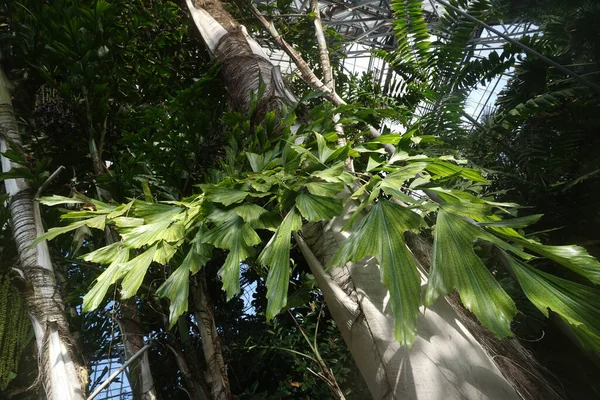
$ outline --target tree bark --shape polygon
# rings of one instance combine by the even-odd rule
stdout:
[[[80,363],[76,354],[76,346],[68,327],[64,306],[57,285],[47,243],[43,241],[32,247],[33,240],[44,232],[38,203],[34,201],[34,193],[25,180],[19,178],[5,180],[6,191],[9,196],[8,206],[11,217],[11,225],[19,256],[20,267],[27,284],[24,295],[28,304],[30,318],[33,325],[38,349],[38,360],[40,376],[47,398],[54,400],[84,400],[88,382],[88,373],[84,365]],[[21,144],[18,128],[11,102],[10,84],[4,72],[0,68],[0,152],[7,151],[10,143],[15,148],[19,148]],[[6,172],[20,166],[1,155],[2,172]]]
[[[210,391],[212,400],[230,400],[232,397],[227,371],[222,352],[221,343],[217,332],[212,310],[212,306],[209,301],[205,276],[202,270],[195,277],[192,295],[192,301],[194,316],[198,325],[201,334],[203,351],[206,364],[205,379]]]
[[[116,320],[120,329],[127,359],[131,358],[135,354],[145,345],[143,332],[139,325],[139,320],[135,298],[131,298],[126,300],[120,300],[120,315]],[[139,400],[154,400],[158,398],[156,392],[151,372],[148,351],[145,351],[143,355],[132,363],[129,368],[129,379],[134,399]]]
[[[519,396],[478,341],[460,321],[454,308],[442,297],[420,317],[417,338],[411,350],[401,346],[394,338],[394,319],[388,306],[389,294],[380,279],[379,267],[374,258],[325,271],[323,267],[347,237],[341,230],[345,217],[341,216],[326,224],[309,224],[303,227],[302,235],[294,235],[325,297],[326,303],[375,400],[391,399],[518,399]],[[235,33],[245,31],[223,8],[218,0],[192,3],[187,0],[192,16],[211,52],[226,68],[237,68],[236,76],[225,76],[228,87],[237,88],[236,78],[258,83],[256,68],[239,60],[229,66],[230,58],[221,56],[220,47],[232,49],[239,45],[239,54],[259,46],[250,37]],[[237,111],[249,110],[250,93],[257,91],[258,86],[246,85],[245,90],[235,93],[237,101],[231,105]],[[275,39],[294,60],[303,61],[268,22],[254,9],[255,13]],[[311,84],[329,93],[334,103],[344,103],[306,68],[300,68]],[[261,60],[261,74],[268,75],[275,67]],[[344,215],[351,213],[353,205],[349,203]],[[421,273],[423,286],[426,282],[426,270]],[[232,35],[238,35],[235,41],[229,41]]]

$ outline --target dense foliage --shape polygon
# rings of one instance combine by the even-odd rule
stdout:
[[[397,341],[409,347],[415,337],[420,308],[457,289],[464,306],[500,339],[513,334],[516,313],[532,305],[547,317],[550,310],[562,318],[585,347],[600,351],[600,293],[592,286],[600,282],[600,264],[581,246],[550,246],[526,233],[541,218],[495,191],[518,187],[518,202],[536,205],[553,227],[581,212],[580,201],[590,208],[584,219],[597,226],[597,215],[590,200],[598,167],[594,152],[598,95],[509,46],[480,60],[462,63],[475,24],[450,11],[439,21],[442,34],[432,43],[418,1],[394,1],[397,51],[382,55],[402,78],[380,103],[351,77],[339,77],[354,104],[334,107],[326,103],[320,93],[308,93],[300,104],[267,113],[263,121],[255,121],[252,108],[247,115],[226,111],[223,88],[183,10],[173,2],[31,1],[8,3],[9,28],[2,42],[3,65],[17,84],[16,105],[26,146],[5,154],[25,166],[20,172],[37,188],[61,165],[67,167],[40,200],[44,210],[48,231],[36,240],[49,240],[74,329],[85,332],[81,339],[91,359],[108,356],[111,322],[100,310],[110,310],[116,299],[136,298],[144,330],[158,342],[151,359],[168,359],[166,373],[157,378],[161,398],[178,398],[173,390],[183,378],[170,351],[171,347],[201,354],[201,338],[189,301],[199,276],[207,280],[234,390],[243,398],[324,398],[328,392],[326,380],[315,371],[331,370],[349,398],[366,398],[364,385],[327,312],[313,279],[294,245],[304,225],[345,216],[349,236],[328,267],[375,256],[381,266],[381,279],[390,292]],[[465,99],[475,83],[488,81],[516,64],[517,73],[483,126],[470,131],[463,121]],[[553,40],[549,35],[524,40],[527,44],[587,73],[597,71],[597,47],[588,36],[573,35],[572,41]],[[421,295],[420,267],[405,242],[410,232],[433,239],[433,258],[424,299]],[[286,35],[300,42],[312,65],[317,63],[306,21],[286,26]],[[455,1],[482,20],[491,16],[486,1]],[[2,261],[14,260],[8,224],[2,223]],[[333,118],[339,114],[345,140],[340,142]],[[567,25],[595,11],[588,4]],[[369,124],[386,131],[378,138],[369,137]],[[385,124],[390,121],[402,127],[400,135]],[[286,14],[289,4],[281,4],[278,13]],[[243,296],[254,297],[250,308]]]

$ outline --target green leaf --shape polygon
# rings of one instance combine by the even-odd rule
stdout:
[[[146,222],[148,224],[171,221],[176,220],[181,218],[181,215],[184,210],[183,208],[165,204],[153,203],[138,201],[137,200],[133,203],[135,210],[135,216],[143,218]],[[114,210],[115,213],[118,209],[121,214],[127,209],[119,210],[121,206]]]
[[[100,215],[95,217],[75,222],[63,227],[55,227],[50,229],[45,233],[37,237],[33,242],[32,246],[34,246],[41,242],[45,240],[50,240],[60,235],[77,229],[82,226],[87,225],[88,227],[103,230],[105,226],[106,215]]]
[[[120,250],[124,248],[121,242],[116,242],[109,245],[98,249],[94,251],[84,255],[80,257],[86,261],[96,263],[103,265],[109,264],[113,262],[114,260],[120,256],[121,252]]]
[[[526,296],[545,316],[549,316],[548,310],[551,310],[559,315],[579,333],[584,333],[586,337],[582,338],[582,343],[595,350],[600,350],[600,291],[586,286],[565,280],[541,271],[520,262],[509,256],[508,258],[509,264]]]
[[[83,200],[74,198],[63,197],[65,196],[51,195],[53,196],[42,197],[37,200],[42,204],[49,206],[54,206],[62,204],[82,204],[87,203]]]
[[[354,177],[350,174],[348,172],[344,171],[345,165],[344,163],[339,163],[331,167],[320,171],[316,171],[311,174],[311,176],[322,179],[327,182],[351,183],[354,181]]]
[[[103,254],[98,252],[103,250],[106,254],[110,253],[111,263],[107,268],[97,279],[93,287],[84,295],[83,302],[83,311],[88,312],[96,309],[102,302],[110,286],[123,276],[125,272],[121,266],[129,260],[129,250],[116,243],[115,244],[105,247],[85,256],[93,256],[87,261],[96,260],[107,260]]]
[[[489,222],[481,222],[477,225],[482,226],[498,228],[511,228],[515,229],[524,228],[537,222],[544,214],[536,214],[528,216],[502,220]]]
[[[0,173],[0,181],[14,179],[22,179],[33,180],[34,176],[28,168],[18,167],[14,167],[16,168],[12,168],[7,172]]]
[[[421,284],[416,263],[404,241],[404,232],[411,230],[416,231],[423,225],[423,221],[419,215],[403,207],[386,200],[381,200],[374,205],[358,227],[342,245],[331,261],[329,266],[342,266],[349,261],[357,262],[368,256],[376,257],[380,265],[381,281],[389,291],[391,308],[396,320],[394,333],[396,338],[402,345],[411,346],[416,334],[421,294]]]
[[[229,300],[240,291],[239,273],[240,267],[240,263],[245,260],[254,253],[253,247],[261,242],[260,238],[251,226],[243,221],[241,217],[234,215],[230,220],[214,228],[203,235],[201,240],[205,243],[209,243],[218,248],[230,250],[224,264],[218,272],[223,282],[223,286]]]
[[[173,327],[180,315],[182,315],[188,308],[189,282],[189,276],[190,270],[184,261],[157,290],[157,295],[164,298],[168,298],[170,302],[169,313],[169,330]]]
[[[279,227],[258,257],[258,261],[262,264],[270,267],[267,279],[267,297],[268,301],[267,310],[267,319],[273,319],[286,304],[290,272],[290,256],[291,236],[292,232],[300,230],[302,226],[301,218],[293,207],[288,213]]]
[[[121,285],[121,298],[126,299],[131,297],[136,294],[142,283],[148,269],[154,258],[157,249],[157,245],[155,245],[133,259],[122,265],[122,267],[125,272],[124,278]]]
[[[296,206],[306,220],[312,222],[316,222],[330,219],[341,214],[343,210],[343,203],[341,199],[329,197],[319,196],[307,193],[301,193],[296,199]]]
[[[555,246],[544,245],[534,241],[522,238],[511,238],[515,242],[521,244],[526,248],[558,263],[570,269],[580,275],[585,277],[595,284],[600,284],[600,264],[597,259],[589,255],[587,251],[583,248],[575,245]]]
[[[232,204],[241,202],[247,197],[249,193],[245,191],[235,189],[220,187],[216,187],[209,185],[200,185],[208,200],[228,206]]]
[[[475,314],[482,324],[492,331],[499,338],[511,336],[510,323],[517,311],[514,303],[475,253],[473,247],[475,239],[480,238],[507,248],[511,247],[494,236],[454,215],[440,208],[434,233],[433,259],[426,296],[426,306],[431,305],[441,295],[446,295],[454,289],[458,289],[462,303],[466,308]]]
[[[122,234],[122,241],[127,247],[134,248],[139,248],[144,246],[151,245],[162,240],[169,242],[177,242],[185,237],[185,228],[183,223],[179,221],[172,221],[166,220],[136,227]]]
[[[169,261],[177,251],[177,247],[171,245],[167,242],[163,240],[158,243],[157,250],[152,260],[160,264],[164,265],[169,262]]]
[[[461,167],[445,161],[438,160],[433,161],[429,162],[426,169],[429,172],[433,175],[441,177],[446,177],[454,175],[457,175],[475,182],[489,183],[486,179],[481,176],[480,172],[474,169]]]
[[[333,197],[337,195],[344,190],[344,184],[339,182],[309,182],[305,184],[306,189],[312,194],[319,196]]]
[[[391,173],[386,176],[383,180],[381,184],[382,189],[389,188],[398,189],[404,185],[407,180],[415,178],[417,174],[423,171],[427,167],[427,163],[420,163],[416,162],[396,169]]]
[[[235,210],[236,214],[243,218],[245,222],[252,223],[258,221],[263,214],[267,212],[264,208],[257,205],[249,203],[246,203],[236,207]]]

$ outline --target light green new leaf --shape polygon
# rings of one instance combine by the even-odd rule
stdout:
[[[341,214],[343,210],[343,203],[341,199],[314,195],[307,193],[302,193],[295,198],[296,206],[306,220],[312,222],[316,222],[330,219]]]
[[[86,261],[96,263],[103,265],[109,264],[111,263],[120,256],[123,246],[121,242],[116,242],[109,245],[98,249],[94,251],[84,255],[80,257]]]
[[[300,230],[302,226],[301,218],[293,207],[288,213],[279,227],[258,257],[258,261],[262,264],[270,267],[267,279],[267,297],[268,301],[267,310],[267,319],[273,319],[286,304],[290,272],[290,256],[291,236],[292,232]]]
[[[222,187],[216,187],[209,185],[200,185],[208,200],[228,206],[235,203],[238,203],[244,200],[249,194],[248,192],[240,190]]]
[[[154,245],[141,254],[121,266],[125,272],[124,278],[121,285],[121,298],[126,299],[131,297],[136,294],[144,279],[148,268],[152,262],[157,250],[157,245]]]
[[[65,196],[51,195],[53,196],[42,197],[38,199],[39,203],[49,206],[54,206],[62,204],[82,204],[87,203],[83,200],[74,198],[63,197]]]
[[[532,240],[516,238],[511,238],[530,250],[558,263],[585,277],[595,284],[600,284],[600,262],[595,258],[589,255],[587,251],[582,247],[573,245],[561,246],[555,246],[543,245]]]
[[[170,302],[169,313],[169,330],[173,327],[180,315],[181,315],[187,310],[188,306],[189,282],[189,273],[190,271],[184,260],[181,266],[177,268],[161,286],[157,290],[157,295],[164,298],[164,297],[168,298]]]
[[[163,240],[159,242],[157,246],[157,250],[154,255],[153,260],[158,263],[164,265],[170,260],[177,251],[177,247],[171,245],[167,242]]]
[[[526,296],[545,316],[549,316],[548,309],[558,314],[576,329],[575,334],[585,333],[582,343],[596,349],[600,349],[600,291],[586,286],[565,280],[541,271],[520,262],[509,256],[509,264]]]
[[[110,253],[111,263],[107,268],[97,279],[94,285],[85,295],[83,299],[83,311],[88,312],[96,309],[102,302],[110,286],[123,276],[124,272],[122,265],[128,261],[129,257],[129,250],[125,248],[119,243],[116,243],[88,254],[83,258],[89,261],[99,262],[95,260],[107,260],[106,254]],[[105,250],[104,255],[101,251]]]
[[[243,221],[241,217],[233,215],[232,219],[220,225],[204,234],[201,240],[205,243],[209,243],[218,248],[230,250],[224,264],[218,272],[223,282],[223,287],[227,294],[228,299],[239,293],[240,289],[239,275],[240,263],[252,255],[254,251],[253,247],[261,242],[260,238],[251,226]]]
[[[473,246],[476,239],[481,238],[517,252],[518,251],[480,228],[469,223],[458,217],[440,209],[438,213],[437,221],[434,233],[433,259],[426,296],[426,306],[431,305],[441,295],[446,295],[454,289],[458,289],[461,300],[465,307],[475,314],[480,322],[500,338],[511,336],[510,323],[517,311],[514,303],[475,253]]]
[[[125,217],[117,217],[111,220],[111,222],[116,226],[120,228],[131,228],[139,226],[144,225],[145,222],[143,218]]]
[[[165,220],[135,227],[122,234],[123,243],[128,247],[133,248],[139,248],[147,245],[151,245],[161,240],[169,242],[177,242],[185,237],[185,228],[183,223],[179,221]]]
[[[380,265],[381,280],[390,293],[391,308],[395,318],[395,337],[402,345],[411,346],[416,334],[421,292],[421,284],[416,263],[404,241],[404,233],[409,230],[418,230],[423,224],[422,218],[417,214],[403,207],[386,200],[381,200],[374,205],[355,231],[351,235],[341,246],[329,264],[334,267],[341,266],[350,261],[357,262],[368,256],[376,257]]]
[[[63,227],[55,227],[50,229],[45,233],[37,237],[34,241],[32,245],[36,245],[41,242],[45,240],[50,240],[60,235],[77,229],[85,225],[92,228],[103,230],[105,226],[106,215],[100,215],[95,217],[78,221],[75,222]]]

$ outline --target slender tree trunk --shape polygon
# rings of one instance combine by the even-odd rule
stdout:
[[[145,345],[143,332],[139,325],[138,308],[134,297],[130,299],[120,301],[120,316],[116,319],[121,332],[127,360],[135,354]],[[155,400],[157,397],[151,372],[148,351],[147,351],[129,366],[129,377],[134,399],[139,400]]]
[[[59,293],[46,241],[32,247],[33,240],[44,232],[38,203],[34,201],[34,192],[23,179],[6,179],[5,184],[9,196],[8,206],[11,216],[11,225],[19,256],[20,267],[27,284],[25,294],[38,348],[38,360],[41,381],[48,399],[57,400],[74,400],[84,399],[88,382],[87,369],[77,360],[75,343],[69,331],[63,303]],[[11,103],[10,85],[4,73],[0,68],[0,152],[7,151],[9,143],[18,148],[21,144],[17,125]],[[2,172],[7,172],[19,166],[3,156],[1,156]]]
[[[350,350],[375,400],[392,399],[516,399],[520,397],[478,341],[465,327],[456,311],[445,299],[441,298],[420,317],[417,338],[411,349],[401,347],[394,337],[394,319],[388,306],[389,294],[380,280],[379,267],[374,258],[325,271],[323,267],[348,235],[340,231],[344,219],[344,215],[326,224],[310,224],[303,227],[302,235],[294,235],[325,297],[326,303]],[[226,73],[224,78],[230,92],[235,89],[233,107],[238,111],[248,110],[250,94],[258,89],[258,69],[249,60],[256,62],[260,56],[260,75],[275,77],[274,68],[257,48],[258,44],[245,34],[245,30],[225,11],[218,0],[200,1],[193,4],[191,0],[186,1],[196,24],[212,54],[221,62],[225,71],[236,68],[236,75]],[[287,91],[274,80],[266,83],[272,85],[265,93],[283,101],[294,96],[283,96]],[[320,80],[300,65],[303,74],[314,86],[329,90]],[[259,18],[282,47],[288,46],[269,23],[258,14]],[[335,103],[344,103],[333,91],[329,95]],[[279,104],[264,98],[263,103],[273,106]],[[422,283],[426,284],[426,271],[422,269]],[[238,79],[245,80],[246,85],[240,85]],[[288,54],[296,55],[293,50],[287,49]],[[347,208],[346,215],[353,211]]]
[[[216,328],[211,305],[209,300],[204,272],[200,271],[193,280],[194,285],[192,293],[192,305],[195,317],[201,334],[203,351],[206,364],[205,377],[211,396],[212,400],[228,400],[232,398],[226,367],[224,360],[220,340]]]

